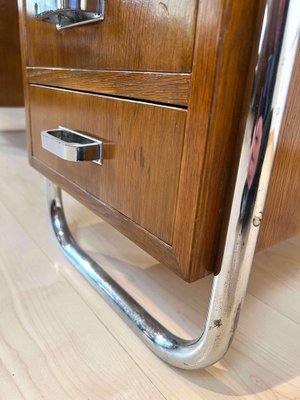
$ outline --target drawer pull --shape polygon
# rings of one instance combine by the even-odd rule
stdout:
[[[91,0],[87,1],[83,0],[40,0],[35,3],[35,17],[37,20],[56,25],[57,30],[60,30],[90,23],[103,20],[104,18],[104,0]]]
[[[44,149],[57,156],[65,160],[75,162],[92,161],[100,165],[103,165],[103,154],[102,150],[103,142],[82,134],[60,126],[59,128],[41,132],[41,142]]]

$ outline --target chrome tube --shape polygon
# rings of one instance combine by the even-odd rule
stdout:
[[[298,0],[267,0],[257,60],[252,97],[243,142],[228,226],[220,272],[214,277],[206,323],[203,331],[195,340],[184,340],[174,335],[160,324],[77,245],[70,232],[65,219],[62,203],[60,189],[48,181],[48,197],[51,219],[56,238],[65,255],[96,289],[115,309],[154,353],[165,361],[174,366],[186,369],[193,369],[206,367],[218,361],[226,352],[233,338],[246,292],[251,267],[273,162],[279,136],[282,118],[290,81],[298,42],[300,13]]]

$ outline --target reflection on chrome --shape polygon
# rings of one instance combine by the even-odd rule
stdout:
[[[104,0],[89,0],[88,2],[85,0],[39,0],[34,3],[35,17],[37,20],[56,25],[57,30],[60,30],[103,20],[104,18],[104,7],[105,5]]]
[[[172,334],[157,321],[123,289],[77,245],[70,232],[65,219],[61,198],[60,188],[48,181],[48,200],[52,224],[58,242],[64,253],[75,266],[113,307],[155,354],[165,361],[176,367],[191,369],[206,367],[218,361],[226,352],[232,341],[245,295],[261,219],[278,138],[298,41],[300,19],[299,0],[267,0],[264,22],[261,36],[251,100],[238,169],[220,272],[214,277],[206,322],[203,332],[193,341],[184,340]]]

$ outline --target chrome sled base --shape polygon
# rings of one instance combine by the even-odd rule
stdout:
[[[186,369],[193,369],[206,367],[218,361],[226,352],[233,338],[245,296],[260,224],[277,143],[297,46],[300,14],[298,0],[267,0],[255,72],[254,87],[240,157],[231,209],[223,251],[220,272],[214,276],[205,327],[195,340],[185,340],[172,334],[154,318],[97,264],[81,249],[72,236],[65,218],[60,188],[48,180],[47,187],[48,205],[55,236],[64,254],[90,283],[132,328],[143,342],[160,358],[173,366]],[[252,153],[255,145],[259,146],[259,155],[254,172]]]

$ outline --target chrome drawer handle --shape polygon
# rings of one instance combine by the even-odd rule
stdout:
[[[104,0],[40,0],[35,2],[34,6],[35,8],[35,17],[37,20],[56,25],[57,30],[60,30],[90,23],[103,20],[104,18]]]
[[[60,126],[59,128],[41,132],[41,142],[44,149],[57,156],[65,160],[75,162],[92,161],[100,165],[103,165],[103,142],[82,134]]]

